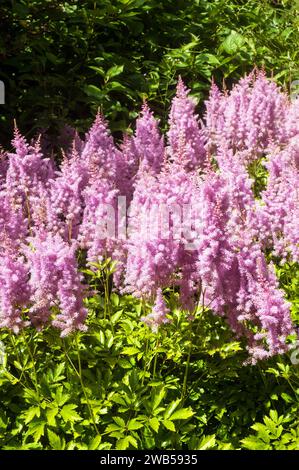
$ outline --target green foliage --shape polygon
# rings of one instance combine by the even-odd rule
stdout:
[[[251,450],[299,450],[299,421],[293,421],[292,418],[278,415],[276,410],[270,410],[269,417],[265,416],[263,419],[264,424],[260,423],[256,423],[250,427],[256,431],[256,435],[251,435],[241,441],[244,448]],[[289,428],[290,422],[292,427]]]
[[[298,6],[293,0],[264,1],[216,0],[112,0],[57,1],[47,0],[2,0],[0,6],[1,27],[0,50],[1,67],[0,78],[6,84],[6,105],[1,107],[1,128],[2,142],[9,142],[14,117],[22,130],[32,135],[42,127],[56,135],[57,128],[68,122],[78,129],[85,131],[91,117],[99,106],[112,124],[112,130],[116,132],[125,130],[136,114],[144,97],[148,98],[154,110],[164,123],[177,78],[180,73],[201,102],[206,95],[212,75],[221,84],[223,77],[229,82],[236,79],[255,64],[273,72],[276,80],[288,85],[290,81],[298,78],[298,60],[299,40],[298,17],[295,13]]]
[[[246,352],[242,343],[236,341],[223,320],[213,315],[206,308],[198,307],[194,321],[187,320],[185,313],[175,308],[176,294],[170,291],[166,293],[172,312],[173,322],[164,326],[158,334],[154,334],[139,319],[151,307],[129,296],[121,296],[103,289],[114,268],[107,261],[105,266],[85,273],[96,287],[101,280],[102,286],[97,295],[86,300],[89,311],[89,330],[63,339],[51,327],[39,333],[28,328],[17,336],[2,330],[0,337],[6,353],[0,371],[0,449],[88,449],[92,450],[111,449],[200,449],[299,449],[298,419],[299,379],[298,365],[293,365],[288,355],[267,361],[255,366],[244,366]]]

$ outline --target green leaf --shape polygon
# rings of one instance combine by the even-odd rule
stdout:
[[[69,422],[73,423],[74,422],[79,421],[82,419],[76,411],[77,405],[73,404],[67,404],[69,405],[64,405],[60,412],[60,413],[62,417],[65,422]]]
[[[119,296],[115,293],[112,293],[110,297],[111,302],[113,306],[118,306],[120,301],[120,300]]]
[[[121,358],[118,360],[118,364],[121,368],[126,369],[131,369],[132,367],[132,365],[128,360]]]
[[[158,433],[160,424],[158,419],[155,417],[154,417],[150,419],[149,422],[150,427],[157,433]]]
[[[57,450],[63,450],[62,447],[63,447],[62,444],[60,437],[51,430],[49,429],[48,428],[47,432],[50,445],[52,449]]]
[[[129,441],[131,445],[137,449],[138,449],[138,443],[136,439],[133,436],[129,435],[131,436],[127,436]]]
[[[181,401],[179,398],[178,400],[172,401],[168,407],[167,408],[164,414],[164,418],[167,419],[169,418],[169,420],[171,415],[172,415],[175,410],[179,405]]]
[[[56,406],[52,408],[47,408],[46,413],[46,417],[49,425],[52,426],[56,426],[56,419],[55,419],[59,411],[58,407]]]
[[[127,435],[126,437],[119,439],[116,444],[116,450],[125,450],[129,447],[130,441],[129,437]]]
[[[69,400],[70,396],[69,394],[65,393],[63,393],[63,387],[61,386],[59,386],[56,391],[55,398],[55,402],[56,402],[58,406],[62,406]]]
[[[254,436],[249,436],[249,437],[242,439],[241,442],[242,443],[244,448],[251,450],[267,450],[269,447],[263,442],[259,440]]]
[[[152,408],[154,410],[156,410],[162,401],[166,394],[165,388],[163,387],[160,389],[155,389],[155,392],[153,397]]]
[[[163,420],[162,422],[165,428],[170,431],[174,432],[176,431],[175,426],[173,422],[169,420]]]
[[[215,435],[205,435],[207,436],[203,436],[200,441],[196,450],[205,450],[213,448],[216,444],[216,442]]]
[[[43,421],[36,421],[30,423],[29,428],[26,434],[27,435],[31,435],[33,436],[35,441],[39,441],[42,436],[44,435],[45,425],[46,423]]]
[[[130,356],[138,354],[141,351],[137,348],[132,346],[133,347],[126,347],[121,351],[121,355],[122,354]]]
[[[22,413],[22,415],[24,419],[25,424],[27,424],[33,420],[35,416],[36,417],[40,417],[40,407],[38,406],[34,406],[36,407],[31,407],[27,410]]]
[[[269,443],[270,441],[269,432],[266,427],[266,426],[261,423],[256,423],[250,427],[252,428],[252,429],[258,432],[258,437],[264,441],[265,443]]]
[[[113,65],[106,73],[106,79],[109,80],[114,77],[119,75],[123,72],[124,68],[124,65]]]
[[[276,434],[277,427],[275,422],[270,419],[269,417],[265,416],[263,419],[264,422],[268,430],[275,436]]]
[[[93,85],[85,85],[84,88],[85,93],[92,98],[94,98],[97,100],[102,101],[105,96],[105,92],[104,92],[100,89],[97,87]]]
[[[116,424],[122,428],[125,428],[126,426],[124,419],[120,417],[113,417],[112,419],[114,420]]]
[[[237,32],[233,30],[232,30],[228,36],[226,38],[221,45],[222,49],[226,52],[231,55],[234,55],[244,44],[245,40],[243,36]]]
[[[110,82],[106,85],[107,91],[117,91],[126,92],[127,95],[129,95],[129,90],[119,82],[115,81],[111,81],[113,82]]]
[[[101,436],[99,435],[95,437],[90,443],[88,449],[91,450],[98,450],[99,445],[101,444]]]
[[[93,70],[99,74],[104,77],[105,75],[105,73],[103,69],[99,67],[95,66],[89,66],[89,68]]]
[[[168,418],[171,420],[185,420],[193,416],[194,414],[194,413],[191,408],[183,408],[181,409],[176,411]]]
[[[113,432],[118,431],[123,429],[123,427],[118,425],[119,424],[109,424],[105,429],[105,433],[109,433],[109,434]]]
[[[130,420],[127,426],[128,430],[135,430],[140,429],[144,427],[144,424],[137,420],[137,419],[134,419]]]

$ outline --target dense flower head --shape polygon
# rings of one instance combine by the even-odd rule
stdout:
[[[0,191],[0,251],[1,255],[6,249],[17,251],[20,245],[25,239],[28,234],[28,214],[24,213],[23,208],[16,204],[14,199],[8,192],[3,190],[4,191]]]
[[[82,162],[76,149],[75,143],[73,143],[73,150],[70,157],[65,156],[60,172],[57,172],[56,177],[53,181],[50,192],[51,204],[52,209],[55,213],[56,217],[62,222],[62,235],[70,240],[78,236],[80,224],[81,225],[84,206],[84,201],[83,192],[87,185],[89,180],[88,170],[86,165]]]
[[[151,296],[160,288],[179,283],[180,272],[189,257],[184,255],[188,250],[187,245],[193,241],[190,224],[184,228],[183,216],[194,201],[193,208],[197,208],[196,199],[197,188],[195,178],[176,163],[171,163],[158,175],[149,174],[145,172],[141,173],[137,182],[132,203],[130,207],[129,220],[128,256],[126,274],[126,288],[140,296]]]
[[[128,205],[131,201],[133,196],[136,178],[139,170],[140,158],[136,149],[135,141],[134,137],[129,135],[125,134],[122,142],[120,147],[121,153],[120,157],[118,158],[118,162],[117,177],[116,186],[121,196],[125,196],[127,199]]]
[[[158,123],[146,102],[144,102],[141,113],[136,123],[136,131],[133,139],[136,155],[140,163],[141,168],[146,171],[151,171],[158,174],[163,164],[165,148],[164,147],[164,138],[160,134]]]
[[[107,124],[102,115],[98,113],[94,122],[90,130],[86,136],[85,142],[81,156],[82,160],[87,166],[90,177],[95,179],[98,175],[108,180],[111,184],[115,184],[117,177],[118,158],[121,158],[121,154],[115,145]]]
[[[259,205],[260,235],[262,240],[269,246],[273,246],[276,255],[281,257],[285,260],[289,257],[295,261],[299,261],[298,255],[299,237],[298,225],[299,191],[299,142],[298,137],[294,137],[284,149],[278,149],[274,150],[269,154],[267,162],[265,164],[268,171],[268,183],[266,188],[262,194],[262,204]]]
[[[264,71],[254,70],[252,73],[243,78],[234,86],[232,91],[221,94],[214,84],[209,99],[206,103],[206,122],[209,139],[208,148],[220,147],[222,141],[225,140],[227,144],[234,151],[244,151],[244,159],[250,161],[262,155],[272,142],[280,144],[286,141],[287,135],[285,124],[289,103],[287,96],[282,92],[274,82],[267,79]]]
[[[197,170],[202,168],[204,164],[206,155],[205,145],[206,141],[205,136],[205,132],[199,123],[199,119],[195,111],[196,104],[192,98],[188,96],[190,91],[184,84],[181,77],[178,82],[176,94],[175,98],[173,99],[169,117],[169,130],[167,134],[169,146],[169,155],[171,159],[175,161],[182,150],[181,146],[183,141],[184,150],[187,156],[187,160],[185,163],[186,170]]]
[[[288,350],[286,342],[287,336],[294,333],[289,313],[289,305],[283,296],[283,292],[279,289],[278,282],[273,268],[267,264],[259,245],[247,240],[245,233],[242,241],[239,242],[240,250],[238,253],[238,260],[240,287],[237,296],[237,310],[239,314],[237,318],[238,322],[245,322],[259,329],[255,334],[246,333],[249,337],[249,348],[253,361],[273,355],[282,353]]]
[[[16,333],[29,324],[23,318],[22,309],[28,306],[30,298],[30,287],[28,283],[28,268],[25,262],[24,257],[15,255],[13,252],[7,251],[6,253],[1,255],[0,262],[0,328],[8,328]]]
[[[30,244],[25,251],[29,263],[30,275],[29,284],[31,288],[31,307],[29,313],[32,323],[39,327],[47,323],[50,319],[55,307],[59,308],[59,312],[52,321],[52,324],[61,330],[61,335],[64,336],[77,329],[82,330],[86,329],[84,322],[88,313],[83,304],[84,288],[82,284],[82,276],[78,271],[78,267],[76,257],[76,244],[71,245],[64,241],[59,234],[52,235],[51,233],[41,232],[30,240]]]

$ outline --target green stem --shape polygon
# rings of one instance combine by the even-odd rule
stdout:
[[[40,396],[38,382],[37,377],[37,373],[35,365],[35,360],[34,356],[32,352],[29,344],[26,337],[26,334],[23,330],[22,335],[23,333],[23,339],[26,346],[32,363],[33,373],[33,380],[32,380],[36,390],[38,402],[40,405]]]
[[[189,342],[190,340],[189,348],[186,365],[185,369],[183,385],[181,398],[184,399],[186,395],[187,389],[187,384],[189,372],[190,362],[191,358],[192,348],[191,334],[190,333],[190,337]],[[191,332],[191,329],[190,330]]]
[[[156,373],[157,364],[158,354],[159,353],[155,352],[153,368],[153,379],[155,379]],[[157,335],[156,349],[155,347],[156,351],[157,351],[159,347],[159,335],[158,337]],[[158,335],[158,333],[156,334]]]
[[[96,422],[94,414],[91,406],[90,403],[83,380],[82,373],[82,367],[80,353],[78,338],[77,334],[75,339],[76,341],[77,352],[78,364],[78,370],[77,370],[64,345],[64,350],[67,358],[79,379],[81,386],[86,402],[89,412],[93,425],[94,428],[97,435],[100,435]]]
[[[147,358],[149,346],[149,339],[147,336],[145,346],[144,364],[144,365],[142,381],[142,385],[144,385],[144,381],[146,372],[147,364]]]
[[[22,367],[21,374],[19,378],[14,377],[13,374],[11,374],[16,380],[20,382],[20,383],[25,389],[28,384],[27,378],[25,372],[24,366],[23,366],[21,358],[19,354],[18,348],[16,346],[14,335],[11,331],[9,334],[10,341],[15,352],[19,363]],[[22,379],[24,375],[24,379],[25,383],[24,384],[22,380]]]

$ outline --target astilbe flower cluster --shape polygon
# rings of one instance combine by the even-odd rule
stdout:
[[[265,165],[268,171],[268,182],[267,187],[261,194],[261,204],[258,205],[259,231],[260,238],[266,246],[273,248],[276,255],[282,257],[285,261],[289,258],[294,261],[299,262],[298,230],[299,210],[299,142],[298,137],[293,137],[283,149],[274,149],[269,155]]]
[[[221,93],[215,84],[212,86],[209,99],[206,103],[206,114],[205,118],[207,127],[208,141],[207,147],[211,149],[219,148],[224,140],[233,151],[242,151],[244,160],[251,161],[261,156],[272,142],[279,144],[285,143],[288,134],[286,128],[286,120],[289,106],[289,102],[287,97],[274,82],[267,79],[264,71],[255,70],[250,74],[243,78],[228,92]]]
[[[86,330],[84,323],[87,315],[87,311],[83,305],[84,289],[81,282],[82,276],[78,271],[77,261],[75,256],[76,248],[76,244],[71,245],[64,241],[60,235],[44,232],[42,232],[30,240],[30,245],[24,250],[28,261],[30,272],[30,276],[29,285],[31,289],[31,296],[32,306],[29,312],[29,316],[33,324],[39,327],[49,321],[51,315],[52,307],[56,307],[60,310],[57,316],[52,320],[52,324],[57,327],[62,331],[62,337],[77,329]]]
[[[176,94],[173,100],[169,116],[169,130],[167,134],[169,147],[168,151],[171,159],[175,161],[180,159],[180,155],[183,151],[187,157],[184,163],[185,169],[191,171],[199,168],[204,165],[206,156],[206,151],[205,147],[206,141],[205,133],[199,122],[199,119],[195,111],[196,104],[194,100],[188,96],[190,91],[184,84],[181,78],[179,78]]]
[[[18,332],[30,323],[40,329],[50,324],[59,329],[63,337],[77,330],[85,330],[87,312],[83,300],[90,293],[80,270],[88,264],[91,269],[109,257],[117,264],[112,284],[122,293],[129,293],[153,304],[152,310],[141,319],[155,332],[171,320],[171,313],[163,294],[164,289],[171,288],[178,293],[180,306],[191,320],[199,304],[225,318],[237,336],[247,338],[251,363],[288,350],[287,337],[295,332],[290,317],[290,307],[279,286],[274,267],[267,261],[272,254],[282,262],[299,262],[299,176],[298,103],[289,99],[263,72],[255,70],[228,91],[221,92],[213,82],[202,122],[196,112],[196,104],[180,78],[169,114],[169,128],[164,137],[160,132],[159,125],[148,105],[144,103],[132,134],[124,136],[122,143],[115,142],[102,115],[98,114],[84,140],[72,129],[67,128],[58,140],[63,148],[62,164],[57,165],[51,160],[49,146],[38,139],[29,144],[16,128],[13,142],[14,152],[0,151],[0,326]],[[257,198],[254,177],[249,175],[249,166],[256,163],[264,165],[267,182]]]

